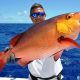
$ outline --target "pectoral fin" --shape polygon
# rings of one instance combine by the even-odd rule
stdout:
[[[62,36],[58,38],[58,42],[65,47],[70,47],[71,46],[75,47],[80,48],[80,46],[75,40],[68,38],[66,38]]]
[[[17,35],[11,39],[10,44],[13,48],[18,42],[24,33],[20,33],[22,34]]]
[[[61,56],[63,52],[63,50],[62,50],[58,52],[53,55],[54,56],[54,60],[57,61]]]

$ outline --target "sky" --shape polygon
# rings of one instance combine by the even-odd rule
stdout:
[[[60,15],[60,14],[72,12],[76,12],[80,11],[80,0],[0,0],[0,23],[32,23],[32,22],[29,16],[30,12],[31,5],[32,6],[34,3],[38,3],[42,4],[45,10],[46,14],[47,14],[46,19],[48,19],[54,16]]]

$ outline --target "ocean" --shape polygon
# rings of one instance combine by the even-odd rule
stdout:
[[[63,67],[63,69],[62,73],[64,77],[63,80],[80,80],[80,49],[77,49],[75,48],[70,50],[66,51],[66,49],[62,55],[61,59]],[[4,24],[0,24],[0,51],[2,51],[7,47],[9,46],[9,42],[11,38],[18,34],[23,32],[31,27],[32,24],[16,24],[18,23],[13,24],[9,23],[11,24],[6,23],[8,24],[4,23],[6,24],[2,23]],[[13,64],[11,63],[7,63],[2,72],[0,72],[0,77],[7,77],[22,78],[27,78],[29,74],[29,71],[27,66],[23,67],[23,68],[18,65],[17,63]],[[78,43],[80,43],[80,35],[77,40]]]

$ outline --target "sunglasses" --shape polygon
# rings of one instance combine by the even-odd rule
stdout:
[[[38,12],[36,13],[32,13],[31,16],[35,18],[37,18],[39,15],[39,17],[43,17],[45,14],[45,12]]]

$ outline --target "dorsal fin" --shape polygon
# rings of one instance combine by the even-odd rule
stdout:
[[[16,44],[17,44],[21,37],[22,37],[23,33],[22,33],[18,35],[17,35],[11,39],[10,44],[13,48]]]

